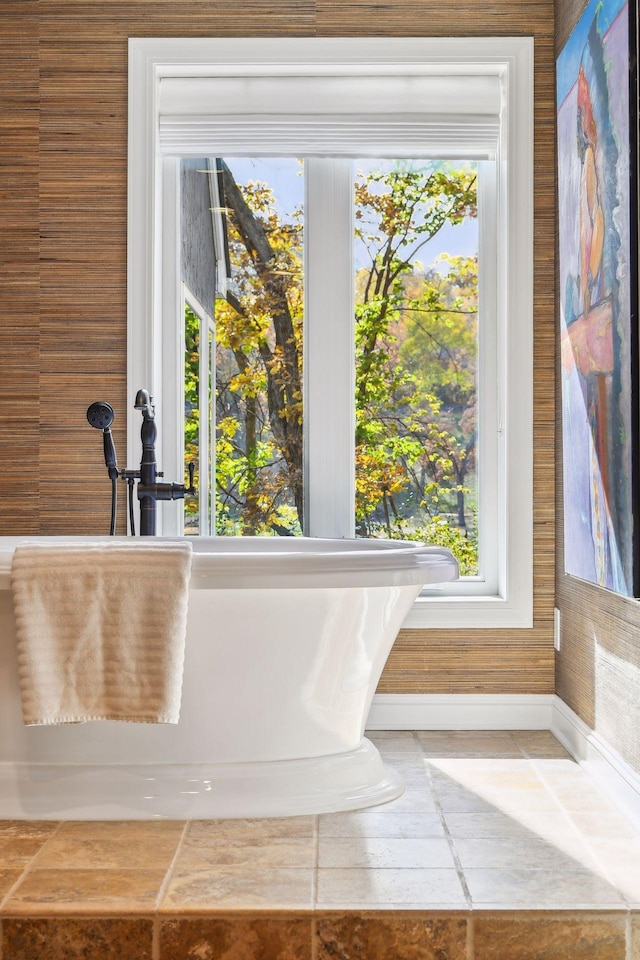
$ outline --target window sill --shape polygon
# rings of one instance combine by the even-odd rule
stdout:
[[[419,597],[403,623],[402,630],[451,629],[475,630],[482,629],[527,629],[533,626],[533,605],[531,596],[524,596],[516,600],[509,600],[499,596],[454,597],[450,596],[436,597]]]

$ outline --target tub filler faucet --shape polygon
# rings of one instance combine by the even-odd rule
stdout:
[[[104,434],[105,461],[112,484],[112,505],[110,534],[114,535],[116,506],[115,482],[118,476],[127,482],[129,490],[129,514],[131,534],[135,534],[133,511],[133,488],[137,479],[137,497],[140,503],[140,536],[155,536],[156,530],[157,500],[177,500],[196,493],[194,486],[194,462],[188,464],[190,485],[168,482],[158,482],[158,478],[164,475],[157,470],[155,445],[157,432],[153,402],[147,390],[141,389],[137,392],[134,407],[142,413],[141,439],[142,447],[142,457],[139,470],[118,470],[110,429],[114,416],[112,407],[102,401],[91,405],[87,412],[87,419],[92,426],[102,429]]]
[[[137,392],[134,408],[141,411],[143,420],[141,430],[142,453],[137,490],[137,496],[140,503],[140,536],[156,534],[156,506],[158,500],[172,500],[183,499],[188,494],[195,494],[193,483],[194,463],[189,463],[190,484],[188,488],[183,484],[171,482],[157,482],[157,477],[162,475],[157,472],[155,446],[157,434],[155,419],[155,411],[149,393],[143,389]]]

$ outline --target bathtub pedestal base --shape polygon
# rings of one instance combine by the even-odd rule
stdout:
[[[201,819],[294,816],[353,810],[390,801],[401,795],[404,789],[400,776],[385,766],[376,748],[364,738],[357,748],[345,753],[313,758],[253,763],[203,764],[106,764],[94,765],[10,763],[0,763],[0,819]]]

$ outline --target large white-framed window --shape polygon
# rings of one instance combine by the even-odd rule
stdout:
[[[353,536],[353,221],[345,196],[349,158],[365,156],[464,157],[479,161],[478,205],[482,209],[480,286],[483,315],[480,325],[479,419],[482,574],[418,599],[405,627],[527,627],[532,623],[532,42],[530,38],[226,40],[142,39],[130,40],[129,169],[129,389],[132,397],[142,384],[154,395],[159,424],[159,453],[165,474],[180,476],[183,465],[178,349],[183,332],[175,325],[182,301],[178,268],[177,165],[181,156],[305,156],[306,190],[317,212],[305,227],[305,260],[323,268],[305,273],[305,429],[306,533],[313,536]],[[166,511],[161,529],[166,535],[182,532]],[[130,460],[136,456],[136,422],[129,423]],[[312,321],[320,299],[325,322],[322,331]]]

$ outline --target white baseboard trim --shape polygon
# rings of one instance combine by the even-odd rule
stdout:
[[[375,694],[367,722],[367,730],[470,730],[549,729],[551,725],[554,695],[525,695]]]
[[[640,833],[640,775],[599,735],[586,724],[557,695],[458,695],[376,694],[373,699],[366,727],[368,731],[385,730],[550,730],[576,760],[606,796]]]
[[[598,734],[582,721],[578,715],[563,701],[558,697],[554,696],[551,731],[578,762],[607,797],[640,833],[640,775]]]

